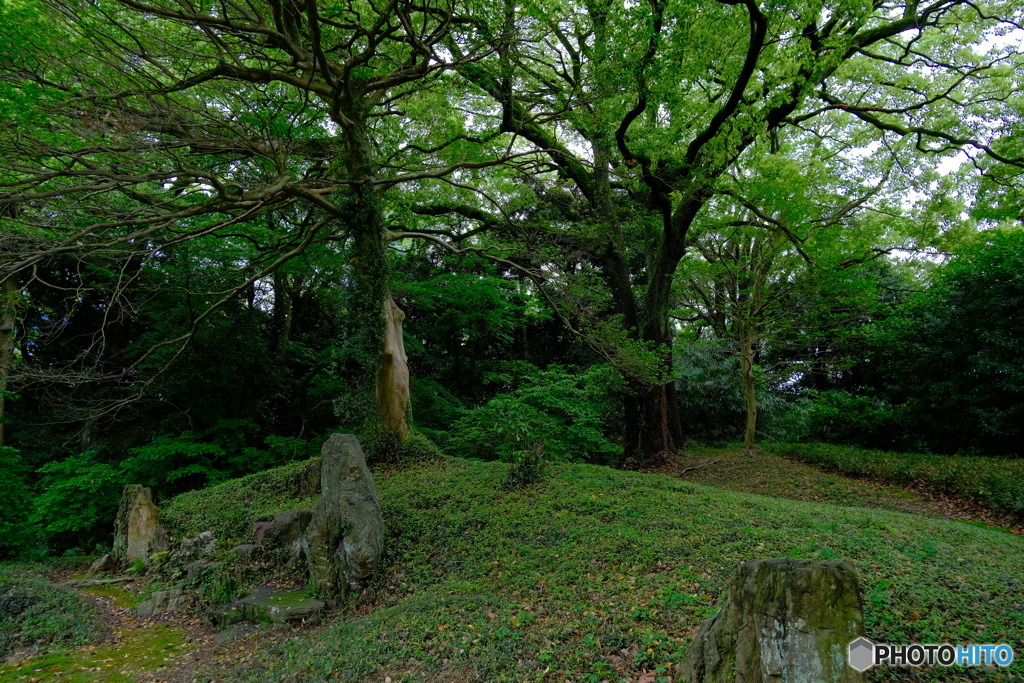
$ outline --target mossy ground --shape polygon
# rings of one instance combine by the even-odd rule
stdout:
[[[692,448],[661,469],[665,474],[675,475],[690,467],[681,477],[687,481],[725,488],[731,490],[791,499],[886,510],[946,518],[959,515],[965,518],[983,517],[991,521],[1003,517],[997,513],[983,514],[980,505],[954,497],[937,495],[934,491],[918,488],[912,491],[895,484],[862,475],[858,480],[800,461],[791,451],[775,445],[770,445],[751,454],[737,445],[724,448]]]
[[[514,492],[501,489],[508,465],[448,459],[376,475],[388,531],[386,567],[376,582],[354,602],[355,615],[335,617],[324,626],[258,645],[258,655],[226,664],[214,674],[218,680],[308,680],[477,681],[619,681],[666,677],[702,620],[715,611],[729,576],[739,562],[756,557],[851,558],[859,567],[869,637],[882,642],[1024,642],[1024,541],[1018,537],[961,523],[883,510],[766,497],[699,485],[668,477],[573,464],[552,464],[543,483]],[[1007,681],[1024,676],[1024,666],[1017,664],[1010,670],[923,670],[913,677],[920,681]],[[874,680],[907,680],[905,673],[874,672]]]
[[[83,645],[96,641],[101,635],[103,624],[98,610],[92,605],[80,599],[76,590],[54,584],[50,579],[55,568],[53,564],[14,562],[0,564],[0,661],[15,651],[39,646],[50,647],[63,647]]]
[[[949,494],[980,504],[1005,515],[1024,518],[1024,459],[1014,457],[1004,458],[959,455],[947,456],[918,453],[898,453],[822,443],[801,443],[797,444],[767,444],[766,451],[800,460],[822,469],[848,476],[869,477],[880,482],[943,494]]]
[[[96,644],[100,639],[99,633],[91,634],[92,644],[83,644],[76,647],[62,647],[56,642],[42,654],[30,656],[0,668],[0,681],[53,681],[131,683],[158,677],[173,666],[175,657],[188,650],[184,631],[179,625],[132,619],[113,628],[105,642]],[[108,603],[124,611],[135,606],[140,602],[138,593],[126,590],[121,585],[103,585],[79,589],[63,589],[106,598]],[[89,601],[79,599],[80,603],[94,609]]]
[[[187,648],[183,629],[170,624],[160,623],[151,625],[128,635],[116,643],[83,647],[37,656],[13,665],[0,667],[0,681],[55,681],[77,683],[135,683],[140,680],[159,678],[174,665],[174,658]]]

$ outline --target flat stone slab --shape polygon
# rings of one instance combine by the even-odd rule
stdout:
[[[218,606],[212,608],[206,612],[207,619],[215,626],[222,628],[244,621],[247,618],[245,614],[236,603]]]
[[[258,621],[268,621],[279,623],[305,620],[322,613],[326,606],[324,602],[307,596],[304,588],[282,591],[270,586],[264,586],[257,589],[251,594],[233,603],[244,614],[246,619]]]

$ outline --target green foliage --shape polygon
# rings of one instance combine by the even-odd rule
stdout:
[[[55,585],[48,580],[49,567],[39,564],[17,563],[0,563],[0,659],[16,648],[32,646],[55,647],[84,645],[101,640],[103,626],[102,619],[94,606],[79,596],[76,590]]]
[[[49,463],[41,468],[40,494],[33,501],[31,520],[48,543],[58,547],[79,546],[91,550],[96,541],[105,540],[112,534],[113,524],[125,480],[123,472],[113,465],[99,461],[99,451],[86,451],[57,462]]]
[[[553,365],[521,381],[518,387],[507,393],[500,394],[455,423],[451,430],[451,449],[462,456],[514,462],[527,444],[542,442],[547,457],[553,461],[576,461],[609,462],[619,455],[619,449],[609,442],[603,432],[602,423],[614,408],[609,389],[612,385],[613,375],[607,366],[595,366],[579,374],[573,374],[563,367]]]
[[[822,441],[831,443],[855,445],[866,447],[880,447],[892,443],[894,430],[898,428],[898,412],[882,400],[864,395],[857,395],[844,391],[829,391],[817,392],[809,391],[804,394],[808,402],[806,439],[810,441]]]
[[[429,378],[413,378],[411,382],[411,401],[413,408],[413,420],[417,431],[421,432],[444,449],[448,446],[448,430],[453,423],[469,412],[461,400],[441,384]]]
[[[1024,515],[1024,460],[987,457],[947,456],[913,453],[897,453],[818,443],[780,444],[766,446],[769,450],[786,454],[846,475],[867,477],[888,483],[923,487],[944,493],[949,493],[981,503],[1001,512]]]
[[[0,480],[3,484],[0,494],[0,560],[19,555],[32,541],[34,535],[28,524],[29,493],[25,483],[25,470],[18,451],[8,446],[0,446]]]
[[[899,413],[903,433],[894,434],[888,447],[929,449],[939,452],[976,451],[994,454],[1020,454],[1024,431],[1024,285],[1024,230],[982,231],[947,264],[935,269],[931,286],[889,318],[876,339],[875,357],[883,359],[887,399]]]
[[[239,587],[236,577],[229,571],[229,567],[224,564],[220,563],[205,571],[206,576],[198,577],[204,598],[212,605],[228,603],[238,595]]]
[[[676,351],[677,392],[685,435],[701,443],[718,444],[743,439],[746,405],[737,357],[721,339],[680,344]],[[758,409],[758,434],[760,438],[800,438],[805,430],[805,406],[767,385],[758,383],[755,387]]]
[[[40,494],[33,499],[30,520],[52,551],[75,546],[91,551],[97,542],[109,542],[123,486],[129,482],[151,487],[159,498],[165,498],[177,492],[215,484],[255,469],[264,469],[271,465],[309,457],[317,447],[314,442],[290,437],[267,437],[265,450],[243,445],[256,428],[249,420],[222,420],[201,436],[187,432],[177,437],[157,437],[150,444],[133,449],[131,457],[121,463],[102,462],[103,449],[89,451],[40,467]]]
[[[195,488],[225,480],[229,474],[219,466],[225,458],[226,452],[217,444],[197,441],[197,436],[190,432],[186,432],[177,437],[158,437],[145,446],[132,449],[132,456],[122,463],[128,479],[137,479],[150,487],[157,483],[166,483],[173,486],[177,480],[184,478]]]
[[[548,463],[544,458],[544,448],[542,442],[538,442],[531,448],[525,449],[517,453],[507,475],[502,484],[506,490],[514,490],[538,483],[543,479],[543,475]]]
[[[221,419],[202,433],[183,432],[178,437],[160,436],[147,444],[131,450],[131,456],[121,464],[126,480],[154,487],[164,496],[191,489],[212,485],[254,471],[262,470],[291,461],[311,457],[319,447],[311,440],[271,435],[265,438],[263,450],[247,444],[257,441],[258,428],[251,419]]]

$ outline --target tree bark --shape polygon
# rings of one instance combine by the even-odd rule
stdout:
[[[5,445],[5,431],[4,418],[6,402],[5,395],[8,380],[13,364],[15,344],[15,307],[18,288],[15,275],[11,274],[7,276],[0,285],[0,446]]]
[[[754,357],[754,332],[749,325],[743,324],[740,330],[740,356],[741,374],[743,383],[746,406],[746,420],[744,438],[744,446],[748,451],[754,448],[757,416],[757,405],[755,392]]]
[[[393,434],[400,440],[406,439],[410,433],[407,419],[411,410],[410,389],[410,377],[404,345],[402,325],[405,315],[397,306],[389,293],[384,302],[384,329],[382,354],[378,374],[376,394],[381,422],[381,426],[385,431]]]

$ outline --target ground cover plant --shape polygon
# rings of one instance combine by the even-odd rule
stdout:
[[[268,642],[254,657],[215,672],[218,680],[370,680],[391,677],[393,681],[623,680],[646,673],[666,677],[701,621],[716,610],[727,578],[739,562],[756,557],[851,558],[859,567],[869,637],[881,642],[1024,642],[1024,585],[1018,571],[1024,564],[1024,542],[1013,535],[960,523],[892,512],[778,499],[702,486],[667,477],[564,462],[550,465],[541,483],[512,491],[502,488],[508,464],[445,459],[376,475],[388,532],[386,566],[368,591],[354,600],[350,616],[336,616],[319,629]],[[223,536],[235,522],[216,511],[236,504],[245,489],[238,484],[203,491],[208,503],[193,522]],[[924,670],[915,681],[1001,681],[1022,674],[1019,662],[1009,670]],[[875,671],[873,680],[904,680],[899,673]],[[283,510],[299,501],[282,498],[278,502]]]
[[[821,443],[773,444],[765,446],[768,451],[787,455],[829,470],[852,476],[864,476],[892,484],[921,486],[938,492],[954,494],[963,498],[981,503],[998,511],[1024,517],[1024,460],[988,457],[948,456],[913,453],[900,453]]]
[[[154,621],[137,617],[132,609],[139,603],[139,593],[124,584],[97,585],[73,589],[38,583],[34,588],[46,591],[60,590],[73,596],[73,602],[87,611],[91,623],[85,623],[73,613],[64,615],[66,604],[49,604],[51,619],[63,619],[69,633],[77,633],[79,637],[62,641],[52,640],[0,659],[0,680],[46,683],[134,683],[140,681],[166,680],[169,669],[182,660],[188,660],[195,648],[181,624]],[[60,569],[61,563],[51,561],[34,567],[51,572]],[[27,588],[26,574],[22,571],[13,578],[20,587]],[[9,565],[0,571],[8,571],[13,568]]]
[[[56,585],[47,578],[54,568],[53,564],[22,563],[0,563],[0,660],[21,648],[45,648],[84,645],[98,640],[101,636],[102,622],[95,608],[79,596],[76,590]]]

